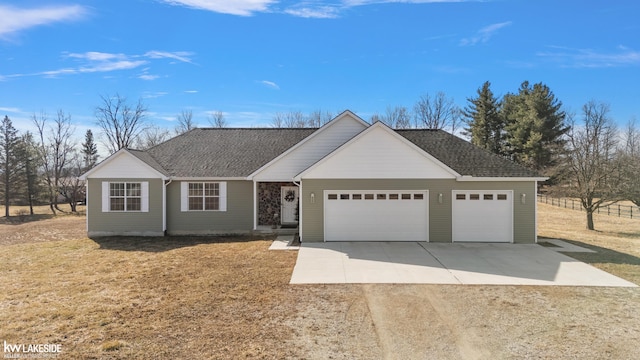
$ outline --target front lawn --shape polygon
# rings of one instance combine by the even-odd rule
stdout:
[[[471,358],[483,359],[512,358],[600,358],[635,359],[640,345],[640,288],[617,288],[526,286],[400,285],[386,284],[288,285],[297,251],[269,251],[270,239],[187,237],[86,239],[84,217],[72,215],[23,222],[0,221],[0,340],[12,344],[62,344],[62,359],[152,359],[167,358],[214,359],[247,358],[282,359]],[[584,230],[583,213],[540,204],[539,230],[541,237],[558,238],[598,251],[594,254],[568,254],[633,282],[640,283],[640,221],[597,216],[595,233]]]
[[[0,276],[3,282],[0,297],[0,338],[10,343],[38,344],[43,343],[62,344],[64,358],[116,357],[121,358],[231,358],[255,356],[281,358],[289,356],[288,347],[278,346],[292,335],[284,319],[295,310],[295,301],[289,297],[288,281],[297,253],[266,251],[271,241],[240,238],[211,239],[203,238],[122,238],[93,240],[84,239],[4,246],[0,258]]]

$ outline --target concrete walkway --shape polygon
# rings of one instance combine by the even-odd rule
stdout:
[[[539,245],[468,243],[445,244],[409,242],[333,242],[329,243],[302,243],[290,284],[377,283],[446,284],[521,285],[607,286],[626,287],[636,287],[636,285],[589,265]]]

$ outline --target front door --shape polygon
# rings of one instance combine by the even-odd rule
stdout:
[[[294,224],[298,222],[296,214],[297,210],[298,202],[298,186],[282,186],[281,189],[281,224]]]

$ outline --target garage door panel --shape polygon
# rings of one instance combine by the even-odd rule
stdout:
[[[324,222],[325,241],[428,241],[428,191],[367,191],[325,191],[324,196]]]
[[[513,191],[479,191],[452,191],[453,200],[452,211],[452,233],[454,242],[513,242]]]

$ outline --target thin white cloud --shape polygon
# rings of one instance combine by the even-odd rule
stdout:
[[[173,52],[159,51],[153,50],[155,51],[149,51],[143,56],[155,59],[168,58],[187,63],[193,63],[189,56],[194,54],[191,52],[187,52],[183,51]]]
[[[305,6],[301,7],[295,7],[287,9],[284,12],[290,15],[298,17],[307,18],[313,18],[326,19],[335,18],[339,17],[340,9],[339,7],[331,6],[322,6],[312,7]]]
[[[0,112],[5,113],[19,113],[22,111],[18,108],[12,107],[0,107]]]
[[[10,34],[12,34],[35,27],[63,21],[75,21],[83,19],[88,13],[86,9],[80,5],[60,6],[54,6],[34,8],[29,9],[12,7],[13,6],[0,5],[0,38],[5,38]]]
[[[193,94],[198,93],[198,90],[185,90],[184,93]]]
[[[157,98],[162,97],[168,95],[168,92],[151,92],[147,91],[142,94],[142,98],[146,98],[144,99],[151,98]],[[151,115],[150,113],[149,115]]]
[[[276,0],[158,0],[168,4],[188,7],[196,9],[234,15],[249,16],[256,12],[263,12],[267,10],[270,5],[277,2]]]
[[[70,74],[104,72],[133,69],[148,64],[149,60],[139,59],[120,53],[87,52],[85,53],[72,53],[66,54],[66,57],[74,59],[83,62],[83,64],[77,67],[43,72],[40,74],[51,76]]]
[[[63,58],[72,59],[81,64],[69,67],[27,74],[22,74],[0,75],[0,81],[18,77],[33,76],[58,77],[58,76],[88,73],[109,72],[135,69],[150,64],[152,60],[163,59],[169,58],[183,62],[192,63],[189,56],[194,53],[188,52],[176,52],[150,51],[142,55],[130,55],[119,53],[89,52],[81,53],[67,53],[63,54]],[[149,68],[146,68],[138,78],[145,80],[154,80],[160,77],[160,75],[148,75]]]
[[[558,64],[563,67],[586,68],[596,68],[615,67],[640,65],[640,51],[631,49],[624,46],[619,46],[617,51],[605,52],[601,52],[591,49],[580,49],[564,47],[552,46],[553,51],[539,52],[536,55]]]
[[[280,88],[277,84],[271,81],[263,80],[259,82],[260,83],[270,88],[277,90],[281,89]]]
[[[155,80],[160,77],[159,75],[143,74],[142,74],[138,76],[138,78],[143,80],[150,81]]]
[[[331,0],[327,1],[323,0],[313,0],[297,1],[291,6],[284,5],[283,8],[275,8],[275,5],[282,2],[277,0],[156,0],[170,5],[187,7],[195,9],[227,14],[245,16],[250,16],[262,12],[282,12],[296,17],[309,18],[329,19],[339,17],[342,11],[354,7],[376,4],[391,3],[422,4],[437,3],[477,2],[483,0]]]
[[[375,4],[386,3],[406,3],[410,4],[433,3],[456,3],[463,2],[482,1],[480,0],[343,0],[343,3],[347,6],[358,6]]]
[[[511,20],[510,21],[492,24],[481,29],[473,36],[469,38],[465,38],[460,41],[460,46],[471,46],[476,45],[479,43],[485,43],[489,41],[498,31],[512,24]]]
[[[70,53],[65,56],[72,58],[81,59],[91,61],[110,61],[116,59],[125,59],[128,57],[124,54],[103,53],[101,52],[87,52],[83,53]]]

